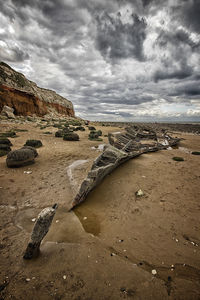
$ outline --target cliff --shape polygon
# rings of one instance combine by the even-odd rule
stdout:
[[[8,65],[0,61],[0,112],[5,104],[6,105],[13,108],[15,115],[31,115],[35,114],[39,116],[42,116],[51,112],[55,112],[61,114],[73,117],[75,116],[73,105],[70,101],[59,95],[54,91],[38,87],[34,82],[30,81],[22,74],[14,70]]]

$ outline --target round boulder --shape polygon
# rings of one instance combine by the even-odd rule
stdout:
[[[65,133],[63,136],[63,140],[70,141],[78,141],[79,139],[79,135],[75,133]]]
[[[11,168],[14,167],[19,167],[27,165],[34,163],[34,160],[37,155],[37,151],[27,147],[25,147],[20,149],[12,151],[8,153],[6,161],[7,167]]]
[[[30,146],[35,148],[39,148],[39,147],[43,146],[41,141],[39,140],[30,139],[29,141],[28,139],[24,145],[25,146]]]

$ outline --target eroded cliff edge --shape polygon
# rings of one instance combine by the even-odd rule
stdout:
[[[0,62],[0,112],[5,104],[6,105],[13,108],[15,115],[23,115],[25,116],[34,114],[38,116],[43,116],[43,115],[56,112],[57,113],[72,117],[76,116],[75,115],[74,110],[72,102],[63,97],[59,95],[54,91],[38,87],[34,82],[30,81],[21,73],[17,72],[8,65],[3,62]]]

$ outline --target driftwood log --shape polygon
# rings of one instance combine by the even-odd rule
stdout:
[[[58,206],[57,204],[56,204],[51,207],[48,207],[42,210],[39,214],[36,222],[32,231],[31,238],[29,242],[23,257],[25,259],[31,259],[39,254],[40,250],[40,246],[41,242],[45,236],[48,232]]]
[[[154,130],[150,127],[138,126],[129,126],[121,133],[118,132],[114,134],[110,133],[108,134],[109,145],[105,145],[103,152],[94,162],[91,169],[86,177],[82,183],[78,192],[73,200],[72,204],[72,208],[76,206],[85,200],[89,192],[95,188],[102,180],[102,179],[120,165],[125,162],[132,158],[136,157],[144,153],[150,152],[154,152],[160,150],[167,149],[168,147],[176,145],[181,139],[171,137],[164,129],[158,130]]]

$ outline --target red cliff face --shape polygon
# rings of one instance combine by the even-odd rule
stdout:
[[[29,81],[24,75],[15,71],[11,67],[4,63],[0,63],[0,112],[5,104],[6,105],[13,108],[15,115],[22,115],[26,116],[35,114],[39,116],[42,116],[51,112],[55,112],[67,116],[74,117],[75,115],[72,103],[68,100],[61,96],[57,94],[53,91],[40,88],[33,82]]]
[[[48,113],[48,108],[54,108],[56,112],[69,116],[74,117],[74,110],[67,107],[62,106],[61,104],[55,103],[48,103],[40,99],[34,95],[30,94],[26,92],[15,89],[1,84],[0,87],[0,111],[1,111],[4,105],[10,106],[10,107],[14,108],[14,114],[17,115],[23,115],[25,116],[35,114],[39,116],[42,116]]]

